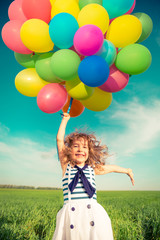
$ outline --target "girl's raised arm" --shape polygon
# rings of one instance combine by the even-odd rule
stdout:
[[[67,123],[70,118],[70,115],[67,113],[63,113],[62,123],[61,121],[61,123],[58,131],[56,141],[57,139],[57,146],[58,154],[62,169],[63,173],[64,173],[66,169],[66,165],[68,165],[64,163],[66,159],[65,159],[63,155],[63,151],[65,146],[64,145],[64,141],[65,131]]]

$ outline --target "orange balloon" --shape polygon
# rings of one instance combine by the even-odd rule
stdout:
[[[70,111],[69,113],[71,117],[76,117],[82,114],[85,108],[80,101],[79,101],[75,99],[73,99]],[[67,112],[68,108],[69,108],[70,102],[71,97],[69,95],[68,98],[67,102],[62,109],[63,112]]]

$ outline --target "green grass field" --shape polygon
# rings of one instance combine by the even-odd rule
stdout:
[[[29,190],[7,189],[0,189],[0,240],[36,240],[40,239],[47,240],[51,240],[54,232],[56,221],[56,214],[63,205],[63,198],[61,190]],[[160,240],[160,192],[144,191],[98,191],[97,195],[98,197],[98,202],[105,208],[112,222],[112,226],[115,240]]]

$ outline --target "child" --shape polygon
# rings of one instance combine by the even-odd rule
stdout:
[[[102,146],[97,140],[94,135],[76,132],[68,135],[64,142],[65,129],[70,116],[70,115],[64,112],[63,117],[57,136],[57,143],[59,158],[61,164],[63,175],[62,181],[63,185],[64,204],[62,209],[58,212],[56,222],[56,229],[52,240],[113,240],[113,235],[110,218],[102,206],[97,202],[96,198],[95,179],[94,175],[100,175],[112,172],[126,173],[130,178],[134,186],[133,174],[131,169],[127,169],[114,165],[105,165],[103,158],[108,155],[106,146]]]

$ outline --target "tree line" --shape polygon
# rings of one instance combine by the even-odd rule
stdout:
[[[28,186],[18,185],[14,185],[0,184],[0,188],[7,188],[22,189],[30,189],[45,190],[61,190],[61,188],[53,187],[42,187],[38,186],[40,187]]]

